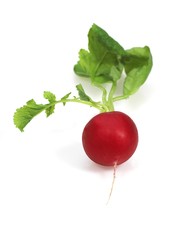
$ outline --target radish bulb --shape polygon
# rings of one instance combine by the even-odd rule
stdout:
[[[117,165],[124,163],[132,156],[136,149],[138,144],[138,133],[137,128],[135,124],[131,118],[127,115],[121,112],[117,111],[112,111],[114,112],[109,112],[101,113],[93,117],[86,125],[83,131],[82,138],[83,147],[87,155],[90,159],[96,163],[106,166],[114,166],[116,162]]]

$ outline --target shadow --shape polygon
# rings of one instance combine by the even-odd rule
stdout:
[[[73,168],[75,168],[79,169],[83,171],[87,171],[95,173],[102,173],[102,174],[108,171],[112,171],[113,167],[108,167],[97,164],[88,158],[83,149],[82,144],[83,143],[75,142],[77,143],[72,143],[58,149],[56,153],[57,153],[59,159],[69,166]]]
[[[92,173],[96,173],[101,175],[101,177],[109,176],[109,174],[112,174],[113,170],[113,166],[103,166],[95,163],[90,159],[88,158],[83,149],[82,144],[83,143],[76,142],[64,146],[58,149],[57,151],[58,159],[61,159],[59,160],[64,162],[62,163],[67,165],[73,168]],[[137,166],[135,163],[134,159],[129,159],[129,160],[122,164],[117,167],[117,171],[118,171],[120,175],[125,175],[129,172],[134,170]]]

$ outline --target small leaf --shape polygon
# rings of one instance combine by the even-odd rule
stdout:
[[[33,118],[44,110],[46,109],[47,105],[39,104],[38,104],[32,99],[31,99],[22,107],[17,109],[15,113],[14,114],[14,118],[13,118],[15,126],[21,130],[19,131],[24,131],[25,126],[30,122]]]
[[[90,53],[87,51],[83,49],[82,48],[79,52],[79,60],[75,66],[74,65],[74,70],[76,74],[80,76],[87,77],[91,76],[90,66],[91,64],[90,59],[91,61],[90,57]]]
[[[52,93],[49,91],[44,91],[44,98],[46,99],[51,103],[56,101],[56,96]]]
[[[49,116],[53,113],[54,113],[56,101],[56,96],[52,93],[48,91],[44,91],[44,98],[48,100],[49,102],[50,103],[55,103],[53,105],[51,104],[50,107],[46,108],[45,113],[46,111],[46,116],[48,117]]]
[[[68,99],[68,98],[71,94],[71,92],[65,95],[65,96],[61,98],[62,101]],[[66,104],[66,102],[63,102],[64,107]]]
[[[86,94],[81,84],[77,84],[79,85],[76,85],[76,89],[77,88],[80,99],[84,101],[92,101],[90,97]]]

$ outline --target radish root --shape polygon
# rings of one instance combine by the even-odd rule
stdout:
[[[110,191],[107,203],[106,205],[108,205],[109,202],[113,191],[115,180],[116,176],[117,162],[116,160],[113,167],[113,177]]]

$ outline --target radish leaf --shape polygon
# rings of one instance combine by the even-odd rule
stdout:
[[[76,65],[74,66],[74,70],[77,75],[85,77],[90,77],[91,75],[91,71],[90,67],[91,63],[92,60],[89,52],[83,49],[82,48],[79,52],[79,59],[80,59]],[[92,64],[93,66],[93,61]]]
[[[47,108],[45,110],[47,117],[51,115],[53,113],[54,113],[55,108],[56,96],[52,93],[48,91],[44,91],[44,98],[48,100],[50,104],[51,103],[55,103],[52,105],[51,105]]]
[[[152,66],[152,58],[151,53],[149,47],[145,46],[144,48],[138,48],[140,47],[130,49],[126,51],[128,55],[127,54],[127,58],[124,61],[124,66],[126,74],[126,78],[125,78],[123,91],[124,95],[128,95],[128,96],[134,93],[139,89],[141,85],[143,85],[147,78],[151,70]]]
[[[24,127],[37,115],[46,109],[48,105],[38,104],[32,99],[31,99],[22,107],[16,110],[15,114],[14,115],[14,124],[17,125],[15,126],[21,130],[19,131],[24,131]]]
[[[76,89],[77,88],[80,99],[86,101],[92,101],[90,97],[86,94],[81,84],[77,84],[79,85],[76,85]]]
[[[71,92],[65,95],[65,96],[60,99],[62,100],[64,107],[66,104],[67,103],[63,100],[69,99],[68,98],[71,94]]]
[[[44,98],[46,99],[51,103],[56,101],[56,96],[52,93],[49,91],[44,91]]]
[[[79,52],[79,59],[78,63],[74,66],[74,70],[76,74],[81,76],[90,77],[91,80],[93,84],[100,84],[108,82],[112,82],[117,79],[122,72],[123,68],[122,64],[120,63],[120,59],[121,55],[125,53],[125,52],[121,45],[108,35],[104,30],[96,25],[94,23],[88,34],[88,38],[89,42],[88,45],[89,51],[82,49]],[[117,72],[113,70],[114,66],[116,68]],[[118,77],[116,77],[116,72],[117,74]]]

